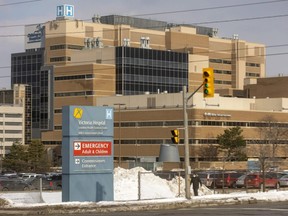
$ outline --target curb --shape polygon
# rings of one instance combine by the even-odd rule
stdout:
[[[117,204],[110,204],[92,203],[75,206],[63,205],[47,205],[43,206],[13,207],[0,207],[0,216],[17,215],[47,215],[60,214],[83,213],[98,213],[119,212],[123,212],[128,211],[133,212],[133,211],[170,209],[189,208],[205,207],[212,206],[244,204],[255,204],[259,202],[271,202],[269,201],[260,201],[252,197],[248,200],[240,200],[237,198],[228,198],[224,200],[222,199],[210,201],[196,200],[189,200],[170,202],[160,201],[154,203],[150,203],[138,201],[135,201],[127,203],[123,203],[122,205]]]

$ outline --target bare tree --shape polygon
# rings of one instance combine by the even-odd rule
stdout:
[[[263,120],[258,130],[259,130],[259,135],[258,139],[254,139],[251,143],[252,144],[250,150],[251,153],[258,158],[261,172],[263,176],[263,191],[265,191],[265,179],[266,173],[270,167],[275,165],[276,151],[279,147],[283,140],[287,139],[287,132],[288,132],[286,127],[284,127],[285,125],[280,124],[271,116],[266,116]]]
[[[274,166],[276,152],[283,139],[287,139],[288,129],[283,124],[279,124],[273,116],[269,115],[263,119],[263,123],[262,127],[259,127],[260,136],[261,136],[263,141],[271,147],[270,152],[271,150],[271,159]]]

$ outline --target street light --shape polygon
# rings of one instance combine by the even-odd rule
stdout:
[[[119,149],[119,154],[118,165],[120,168],[121,162],[121,106],[127,105],[123,103],[116,103],[113,105],[117,105],[118,106],[118,110],[119,116],[118,116],[119,132],[119,145],[118,143]]]

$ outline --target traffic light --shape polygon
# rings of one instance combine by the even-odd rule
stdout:
[[[179,135],[179,130],[177,129],[173,129],[175,130],[171,130],[172,135],[171,139],[174,144],[178,144],[180,140]]]
[[[214,72],[213,68],[203,68],[203,94],[204,98],[209,97],[214,97]]]

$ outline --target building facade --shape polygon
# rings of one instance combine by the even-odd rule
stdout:
[[[40,125],[41,119],[45,118],[41,112],[41,102],[42,104],[41,98],[43,87],[42,89],[43,84],[42,79],[43,73],[41,73],[41,68],[44,64],[44,48],[38,48],[36,49],[27,49],[26,52],[20,53],[16,53],[11,55],[11,89],[16,84],[25,84],[30,86],[31,90],[32,101],[30,102],[34,106],[30,106],[32,110],[31,124],[33,129],[32,132],[32,138],[40,138],[41,134],[40,133]]]
[[[251,98],[255,97],[256,98],[268,98],[266,97],[275,98],[288,98],[288,93],[286,88],[288,81],[288,77],[286,76],[279,76],[277,77],[270,77],[254,79],[248,79],[248,77],[245,81],[245,86],[244,86],[246,97]],[[288,107],[283,107],[287,109],[288,109]]]
[[[1,120],[0,125],[2,125],[1,132],[2,135],[0,137],[2,149],[3,154],[8,152],[12,144],[16,142],[22,144],[30,144],[31,142],[32,125],[31,122],[32,111],[31,96],[31,88],[27,85],[18,84],[13,86],[13,89],[6,90],[0,90],[1,99],[0,100],[1,110],[0,114],[1,116]],[[4,146],[7,147],[6,150],[7,151],[3,150]]]
[[[136,95],[158,93],[176,93],[182,91],[182,86],[186,85],[189,92],[195,91],[202,83],[202,68],[209,67],[214,68],[215,78],[215,89],[220,95],[244,97],[244,78],[265,77],[265,45],[242,40],[235,36],[231,38],[219,38],[212,28],[173,24],[151,20],[119,16],[93,17],[91,22],[75,19],[71,17],[61,16],[42,25],[33,25],[25,27],[26,39],[25,53],[12,54],[11,84],[24,83],[31,85],[32,91],[32,115],[33,137],[37,138],[40,133],[43,143],[49,146],[62,145],[62,107],[68,105],[79,105],[96,106],[98,98],[119,95]],[[155,106],[155,98],[147,101],[151,107]],[[151,137],[150,146],[154,144]],[[115,141],[119,138],[115,134]]]
[[[0,109],[0,133],[1,153],[0,151],[1,158],[6,157],[4,156],[10,152],[10,148],[13,144],[14,143],[24,144],[25,142],[25,125],[24,116],[25,118],[24,106],[20,105],[15,105],[1,104]]]
[[[204,99],[202,93],[196,93],[188,103],[187,107],[188,121],[189,153],[191,161],[201,161],[210,160],[205,152],[209,146],[218,144],[217,136],[224,133],[225,129],[239,126],[243,131],[243,136],[247,146],[246,153],[249,158],[259,158],[258,146],[267,142],[262,134],[263,130],[267,128],[273,118],[273,129],[277,128],[282,135],[277,137],[273,142],[277,144],[276,158],[286,160],[288,156],[288,121],[287,110],[282,108],[288,105],[288,98],[267,98],[263,99],[249,98],[240,98],[222,97],[216,94],[214,98]],[[162,144],[172,144],[171,137],[171,130],[179,129],[180,135],[180,142],[178,145],[181,162],[184,161],[184,137],[183,97],[181,93],[167,94],[156,94],[132,96],[119,96],[98,98],[97,103],[98,106],[114,106],[115,122],[114,126],[115,140],[115,158],[121,157],[123,161],[129,161],[133,160],[144,161],[158,161],[161,147]],[[220,154],[214,159],[222,161],[224,156]],[[272,147],[270,146],[269,152],[272,153]],[[155,101],[152,107],[150,101]],[[114,104],[123,104],[119,107]]]

